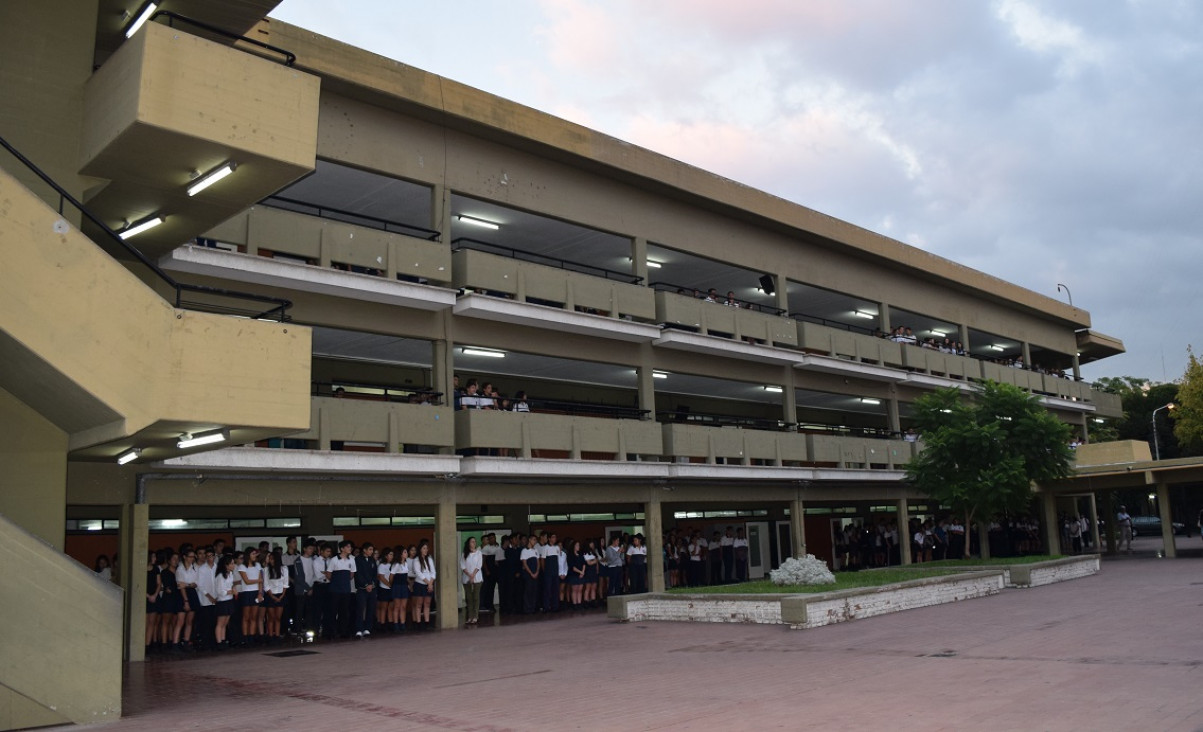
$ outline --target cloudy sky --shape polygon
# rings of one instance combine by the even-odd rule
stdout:
[[[1124,374],[1171,381],[1184,373],[1188,343],[1203,347],[1198,320],[1203,249],[1203,4],[1189,0],[744,0],[519,0],[432,3],[413,0],[344,0],[333,14],[328,0],[284,0],[275,17],[548,112],[830,214],[1053,297],[1066,283],[1076,305],[1091,312],[1095,330],[1123,339],[1129,352],[1085,369],[1087,378]]]

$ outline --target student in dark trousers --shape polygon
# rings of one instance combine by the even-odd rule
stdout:
[[[483,560],[483,581],[481,599],[481,611],[490,613],[495,611],[494,598],[498,584],[498,574],[501,568],[502,550],[496,543],[496,536],[490,532],[483,537],[484,544],[481,548]]]
[[[554,533],[549,536],[547,544],[542,555],[541,579],[542,583],[542,607],[545,612],[559,612],[560,581],[559,574],[559,564],[561,549],[557,537]]]
[[[339,544],[339,554],[327,563],[327,574],[330,580],[330,591],[337,630],[340,637],[347,638],[351,637],[352,621],[352,610],[354,606],[354,587],[355,559],[350,556],[354,544],[347,539]]]
[[[720,540],[720,545],[722,557],[723,575],[723,583],[731,583],[734,579],[735,554],[734,545],[735,540],[733,526],[728,526],[723,537]]]
[[[643,534],[636,534],[632,539],[631,545],[627,549],[626,555],[630,578],[630,593],[635,594],[647,592],[647,549],[643,542]]]
[[[499,578],[501,610],[503,614],[516,614],[521,612],[521,604],[515,601],[520,594],[522,585],[520,575],[521,555],[524,547],[518,545],[518,536],[510,535],[507,540],[503,553],[503,564]]]
[[[527,548],[521,551],[520,557],[522,577],[523,597],[522,611],[527,614],[532,614],[536,612],[539,598],[539,559],[536,547],[536,537],[532,535],[527,538]]]
[[[367,542],[361,548],[360,555],[355,558],[355,582],[356,596],[355,621],[355,635],[360,638],[370,636],[376,613],[376,605],[377,601],[376,592],[378,561],[375,556],[375,549],[373,543]]]

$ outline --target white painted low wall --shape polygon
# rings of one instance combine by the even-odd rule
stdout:
[[[1026,565],[1012,565],[1008,567],[1008,587],[1035,587],[1090,576],[1100,571],[1100,557],[1096,555],[1085,555],[1074,557],[1067,557]]]
[[[662,620],[704,622],[781,624],[781,595],[738,595],[704,594],[685,595],[661,593],[610,597],[609,602],[610,616],[626,621]],[[620,615],[615,615],[615,605],[621,606]]]
[[[970,573],[920,579],[883,587],[863,590],[852,590],[814,595],[790,595],[782,598],[782,621],[794,629],[813,628],[841,622],[992,595],[1001,592],[1004,587],[1004,580],[1002,571]]]

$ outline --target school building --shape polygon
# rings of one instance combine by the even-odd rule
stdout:
[[[849,522],[935,514],[939,508],[904,484],[903,466],[923,443],[906,439],[913,401],[934,389],[992,379],[1022,386],[1085,438],[1088,422],[1121,416],[1118,399],[1080,380],[1080,365],[1123,352],[1122,342],[1093,329],[1090,313],[829,216],[507,100],[267,17],[274,0],[63,0],[13,0],[0,7],[0,204],[0,566],[6,621],[1,627],[0,729],[109,719],[120,712],[120,662],[141,660],[146,550],[187,541],[283,539],[286,535],[340,536],[390,545],[433,536],[440,577],[455,577],[460,537],[476,531],[550,531],[584,537],[627,529],[656,539],[671,527],[747,529],[753,577],[801,551],[832,559],[832,531]],[[530,411],[455,409],[456,378],[491,384],[512,409],[524,394]],[[100,554],[118,554],[127,597],[78,571]],[[454,608],[455,585],[441,581],[437,600]],[[652,561],[651,586],[664,587],[660,562]]]

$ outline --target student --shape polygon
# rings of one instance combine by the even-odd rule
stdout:
[[[395,632],[400,632],[405,629],[410,595],[409,552],[405,547],[398,546],[391,570],[390,585],[391,589],[390,608],[390,621]],[[411,545],[410,549],[416,556],[416,548]]]
[[[384,547],[379,551],[380,560],[377,566],[375,623],[380,630],[392,630],[395,622],[391,616],[394,610],[392,603],[392,583],[393,579],[392,568],[395,558],[394,550],[389,547]]]
[[[567,555],[568,563],[568,582],[570,589],[570,600],[572,609],[579,611],[582,607],[586,567],[584,556],[581,549],[581,542],[574,540],[570,542],[571,548]]]
[[[176,625],[173,631],[173,645],[184,648],[191,648],[195,615],[200,606],[200,600],[198,592],[199,570],[196,561],[199,553],[194,549],[188,549],[184,552],[182,561],[175,571],[175,578],[177,587],[181,593],[182,609],[177,615]]]
[[[630,592],[636,594],[647,592],[647,550],[643,543],[643,535],[637,533],[632,538],[632,544],[627,548],[626,557],[630,572]]]
[[[159,639],[160,647],[171,652],[175,652],[179,650],[177,646],[172,640],[172,634],[179,615],[183,610],[182,596],[176,583],[175,570],[178,566],[179,556],[174,550],[164,549],[159,552],[159,568],[161,580],[161,592],[159,600]]]
[[[417,554],[411,566],[411,576],[414,582],[412,607],[413,619],[416,625],[430,629],[430,613],[431,601],[434,591],[434,585],[437,575],[433,559],[430,555],[429,541],[422,539],[417,548]]]
[[[159,598],[162,590],[160,573],[156,561],[158,553],[150,552],[147,559],[146,605],[145,610],[146,624],[145,645],[148,653],[156,649],[155,643],[159,624]]]
[[[284,567],[281,553],[277,550],[268,553],[265,558],[265,565],[263,569],[263,594],[262,611],[265,615],[265,634],[269,642],[277,643],[283,640],[282,619],[290,583],[288,570]]]
[[[371,542],[365,542],[355,560],[355,603],[355,634],[357,638],[369,637],[376,609],[376,586],[378,571],[378,561],[375,556],[375,547]]]
[[[724,534],[720,541],[721,555],[723,570],[723,583],[729,583],[733,581],[734,577],[734,567],[735,563],[734,544],[735,539],[732,526],[727,526]]]
[[[559,587],[560,581],[559,564],[562,551],[556,533],[550,533],[546,545],[539,547],[541,561],[542,607],[545,612],[559,612]]]
[[[478,623],[481,584],[483,583],[483,556],[477,545],[476,537],[469,537],[465,542],[459,564],[465,599],[465,625],[474,625]]]
[[[527,539],[527,546],[521,551],[519,559],[522,575],[522,613],[531,614],[537,611],[539,579],[539,561],[535,535],[530,535]]]
[[[708,584],[714,585],[721,584],[722,580],[722,563],[721,536],[718,531],[714,531],[711,538],[707,544]]]
[[[334,619],[331,625],[337,628],[338,635],[343,638],[350,638],[352,625],[351,621],[355,595],[354,586],[354,578],[356,567],[355,560],[352,556],[353,542],[345,540],[338,545],[339,555],[327,561],[326,574],[330,583],[330,595]]]
[[[290,574],[293,602],[293,632],[302,633],[309,631],[316,632],[318,628],[314,621],[316,615],[314,599],[314,586],[316,581],[315,566],[316,541],[307,537],[303,542],[301,554],[293,564]]]
[[[620,595],[624,593],[623,578],[623,554],[620,546],[621,538],[620,534],[615,534],[611,539],[605,551],[604,560],[607,578],[603,591],[603,598],[612,595]]]
[[[257,560],[259,556],[258,550],[254,548],[246,549],[242,563],[236,565],[237,578],[240,582],[240,588],[237,595],[238,605],[242,612],[241,625],[243,643],[258,642],[259,623],[263,600],[262,585],[262,567]]]
[[[106,581],[112,581],[113,574],[111,565],[107,555],[101,554],[96,559],[94,566],[94,572],[99,576]]]
[[[735,575],[736,582],[745,582],[748,578],[748,542],[745,535],[745,531],[742,527],[737,530],[737,535],[733,543],[736,577]]]
[[[194,648],[210,647],[214,645],[214,630],[216,623],[216,591],[215,587],[216,559],[210,546],[205,546],[197,550],[198,567],[196,592],[198,596],[198,604],[196,612]]]
[[[481,612],[492,613],[495,609],[494,598],[496,591],[503,553],[502,549],[497,543],[495,533],[488,533],[483,538],[483,545],[481,549],[483,560],[482,568],[484,580],[482,585]]]
[[[590,540],[584,552],[584,558],[586,566],[583,603],[588,607],[595,607],[599,580],[599,558],[595,540]]]
[[[233,589],[235,570],[235,561],[233,556],[225,555],[218,558],[214,578],[214,595],[216,608],[216,621],[214,633],[215,646],[219,651],[228,648],[227,629],[231,616],[234,603]]]

